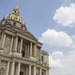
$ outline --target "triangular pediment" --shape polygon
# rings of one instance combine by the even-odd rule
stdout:
[[[25,32],[25,35],[37,41],[37,38],[29,32],[27,32],[29,31]]]

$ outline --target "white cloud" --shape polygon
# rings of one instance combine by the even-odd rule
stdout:
[[[63,52],[59,51],[57,51],[53,53],[50,55],[54,58],[59,58],[63,57]]]
[[[63,68],[64,67],[62,63],[61,62],[60,57],[59,58],[54,56],[58,56],[62,56],[63,53],[60,51],[59,51],[52,53],[49,57],[50,67],[53,68]]]
[[[69,26],[73,24],[75,24],[75,4],[73,3],[72,3],[68,6],[62,6],[58,9],[57,9],[55,14],[53,18],[53,19],[59,23],[60,24],[64,26]]]
[[[64,46],[71,46],[69,45],[73,44],[73,42],[70,36],[66,33],[62,31],[57,31],[53,29],[46,29],[48,30],[43,33],[41,38],[39,38],[39,42],[40,41],[46,44],[56,46],[61,46],[59,47]]]
[[[59,62],[55,60],[56,59],[58,59],[56,56],[55,59],[53,59],[53,56],[51,60],[51,61],[50,65],[51,63],[51,67],[56,67],[53,69],[51,69],[50,73],[51,71],[51,75],[57,75],[55,74],[60,75],[74,75],[75,73],[75,50],[70,50],[69,52],[62,56],[64,57],[60,59],[59,57],[59,61]],[[52,53],[51,55],[54,54],[56,55],[56,53],[59,55],[59,51]],[[63,67],[60,66],[61,64],[62,66]],[[61,53],[63,53],[62,51]],[[61,54],[60,55],[61,57]],[[55,62],[55,63],[54,64],[54,62]],[[57,64],[56,65],[56,63],[57,63]]]

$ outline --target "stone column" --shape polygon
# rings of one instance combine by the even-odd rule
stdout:
[[[29,71],[28,73],[28,66],[26,66],[26,75],[28,75]]]
[[[40,63],[42,61],[41,58],[41,47],[40,50]]]
[[[34,55],[36,58],[36,43],[34,46]]]
[[[7,64],[6,75],[9,75],[9,71],[10,63],[9,60]]]
[[[48,75],[48,71],[46,69],[46,75]]]
[[[18,42],[18,36],[16,36],[15,41],[15,52],[17,52],[17,48]]]
[[[2,42],[2,48],[4,48],[5,41],[6,35],[7,34],[4,34]]]
[[[18,63],[17,74],[18,75],[20,75],[20,63]]]
[[[40,75],[42,75],[42,69],[40,67]]]
[[[32,56],[32,41],[30,44],[30,56]]]
[[[31,75],[31,65],[29,65],[29,75]]]
[[[1,67],[1,56],[0,58],[0,69]]]
[[[29,43],[28,45],[28,58],[30,54],[29,53],[30,53],[29,48]]]
[[[34,70],[33,75],[36,75],[36,66],[34,66]]]
[[[13,36],[12,36],[10,48],[10,52],[12,52],[13,42]]]
[[[10,75],[14,75],[15,67],[15,62],[12,62],[11,73]]]
[[[22,51],[23,39],[21,38],[20,50],[20,53],[22,53]]]

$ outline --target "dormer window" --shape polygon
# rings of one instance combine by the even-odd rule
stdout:
[[[13,22],[13,26],[16,26],[16,22]]]

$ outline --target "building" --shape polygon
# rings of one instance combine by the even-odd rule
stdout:
[[[13,10],[13,12],[12,13],[5,16],[3,18],[0,22],[0,75],[49,75],[49,63],[48,59],[49,61],[48,56],[49,56],[48,53],[42,50],[41,51],[42,45],[42,43],[40,42],[27,30],[26,25],[20,16],[18,6]]]

